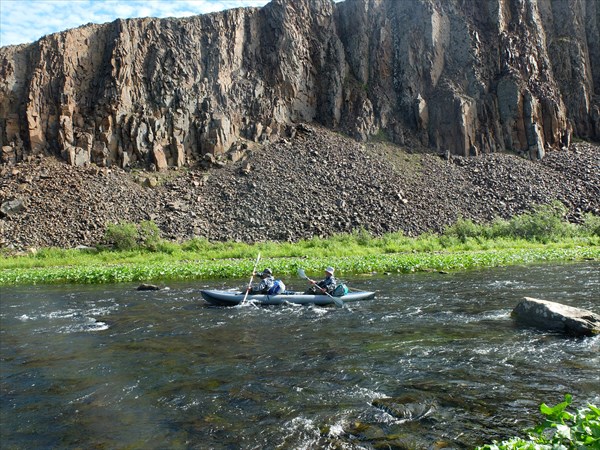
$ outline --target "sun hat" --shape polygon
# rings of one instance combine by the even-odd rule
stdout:
[[[326,272],[332,275],[334,274],[334,268],[330,266],[326,268],[325,271]]]

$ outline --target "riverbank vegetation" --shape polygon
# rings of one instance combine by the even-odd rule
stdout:
[[[317,237],[297,242],[264,242],[252,244],[233,242],[212,242],[198,238],[180,243],[169,242],[160,237],[160,231],[153,222],[111,224],[107,228],[104,244],[95,248],[73,249],[43,249],[20,255],[5,254],[0,260],[0,285],[47,283],[93,283],[236,278],[245,277],[251,273],[257,254],[261,253],[261,265],[270,266],[278,276],[293,275],[301,267],[309,273],[320,274],[324,266],[334,265],[342,276],[370,273],[407,273],[421,271],[446,271],[536,263],[585,260],[600,260],[600,217],[588,214],[579,225],[564,220],[566,209],[559,203],[540,206],[530,212],[507,221],[498,219],[487,225],[482,225],[463,219],[446,229],[443,234],[429,234],[411,238],[395,232],[377,238],[363,230],[348,234],[339,234],[326,239]]]
[[[540,405],[540,411],[544,417],[544,421],[530,430],[526,430],[527,438],[515,437],[505,441],[477,447],[477,450],[505,450],[528,449],[591,449],[600,448],[600,409],[591,404],[574,412],[570,412],[566,409],[572,404],[572,396],[567,394],[564,401],[553,407],[544,404]]]

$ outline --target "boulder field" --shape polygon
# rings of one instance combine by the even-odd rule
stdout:
[[[43,155],[32,156],[18,164],[0,166],[0,239],[2,246],[18,250],[30,248],[91,246],[102,243],[107,223],[155,221],[165,239],[179,241],[200,237],[218,241],[235,240],[247,242],[296,240],[364,229],[376,235],[400,231],[409,236],[441,231],[461,217],[484,223],[497,217],[508,218],[531,209],[534,205],[560,201],[567,207],[569,220],[578,223],[586,212],[600,214],[600,146],[582,142],[574,143],[567,150],[548,152],[542,160],[532,160],[512,154],[498,153],[469,157],[439,155],[417,151],[415,147],[399,147],[386,142],[360,142],[318,126],[299,124],[286,137],[264,145],[249,142],[219,157],[207,157],[194,167],[151,172],[135,168],[101,167],[95,165],[73,166],[53,156]]]

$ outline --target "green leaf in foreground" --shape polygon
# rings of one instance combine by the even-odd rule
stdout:
[[[505,450],[528,449],[536,450],[581,449],[600,449],[600,409],[591,404],[572,413],[566,410],[572,402],[571,394],[565,394],[565,401],[551,407],[545,404],[540,405],[540,411],[545,417],[544,421],[532,429],[527,431],[529,435],[527,439],[517,437],[501,442],[494,442],[477,448],[477,450]]]

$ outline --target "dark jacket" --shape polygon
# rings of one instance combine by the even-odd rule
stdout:
[[[315,284],[318,286],[325,289],[327,293],[332,294],[335,289],[337,286],[337,281],[333,275],[331,275],[322,280]],[[321,289],[316,289],[316,293],[325,293],[320,290]]]
[[[261,279],[261,282],[256,286],[252,286],[251,290],[250,290],[249,294],[267,294],[269,289],[273,286],[275,280],[273,276],[268,276],[266,277]]]

